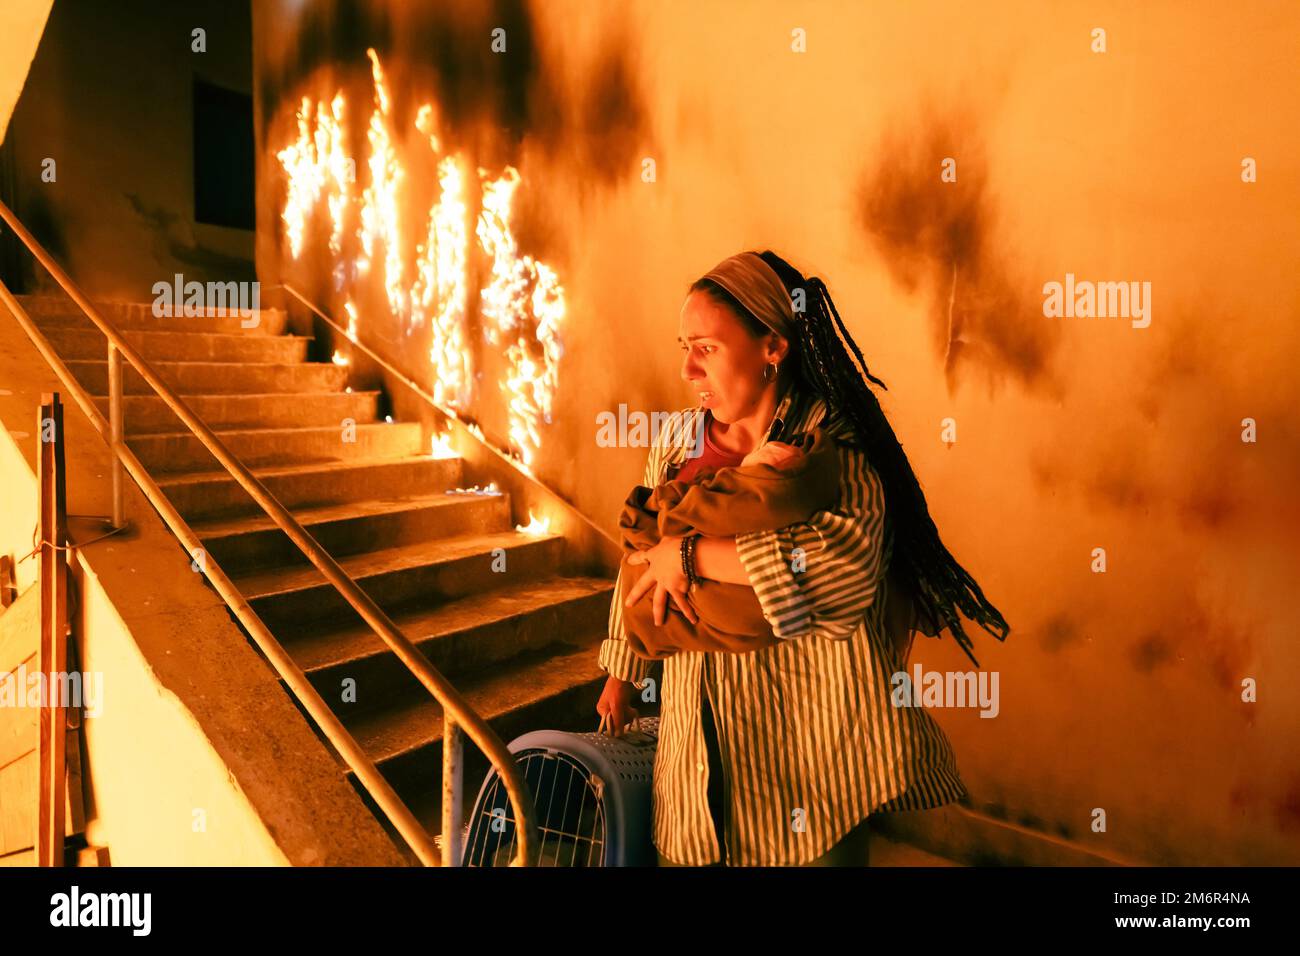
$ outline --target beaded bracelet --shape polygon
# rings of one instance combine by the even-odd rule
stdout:
[[[683,571],[687,579],[688,589],[696,583],[699,579],[695,572],[694,560],[695,545],[699,535],[690,535],[682,538],[680,549]]]

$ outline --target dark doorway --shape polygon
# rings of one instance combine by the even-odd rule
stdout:
[[[252,230],[255,226],[254,199],[253,109],[251,96],[216,86],[195,78],[193,88],[194,145],[194,217],[196,222]]]

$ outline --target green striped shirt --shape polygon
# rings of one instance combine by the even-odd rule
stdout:
[[[819,512],[808,521],[776,530],[737,535],[737,551],[778,643],[746,654],[679,652],[663,662],[659,740],[653,775],[653,840],[659,851],[678,864],[703,865],[722,860],[722,850],[707,803],[707,753],[701,726],[701,695],[707,692],[715,715],[723,767],[727,861],[732,865],[789,865],[806,863],[822,855],[871,812],[933,808],[966,796],[948,739],[922,707],[892,707],[890,677],[906,663],[885,637],[885,575],[892,550],[892,530],[885,520],[883,488],[862,452],[842,447],[841,501],[835,510]],[[652,487],[672,477],[669,471],[686,460],[705,411],[698,407],[669,414],[651,449],[643,483]],[[621,680],[643,682],[657,665],[633,655],[624,638],[621,601],[614,599],[599,657],[601,667]],[[779,404],[771,438],[785,441],[823,422],[827,407],[820,398],[789,395]],[[841,418],[823,423],[833,435],[848,430]]]

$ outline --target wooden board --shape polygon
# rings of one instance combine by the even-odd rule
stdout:
[[[37,828],[39,759],[37,752],[33,751],[0,771],[0,855],[34,847]]]
[[[0,707],[0,858],[0,862],[12,865],[35,865],[34,852],[29,852],[35,843],[38,775],[39,708],[22,707]],[[0,681],[25,664],[27,674],[34,673],[40,668],[37,656],[40,640],[40,588],[29,587],[13,604],[0,613]],[[16,684],[12,690],[19,700],[25,700],[26,686]]]
[[[39,651],[40,635],[40,589],[32,585],[12,605],[0,612],[0,673],[9,672]]]

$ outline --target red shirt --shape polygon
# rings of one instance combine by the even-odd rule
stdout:
[[[688,457],[677,473],[672,477],[676,480],[693,481],[703,472],[711,473],[721,468],[739,466],[745,456],[741,454],[734,454],[723,450],[713,443],[711,436],[713,421],[712,415],[706,410],[706,424],[704,430],[704,451],[696,457]]]

